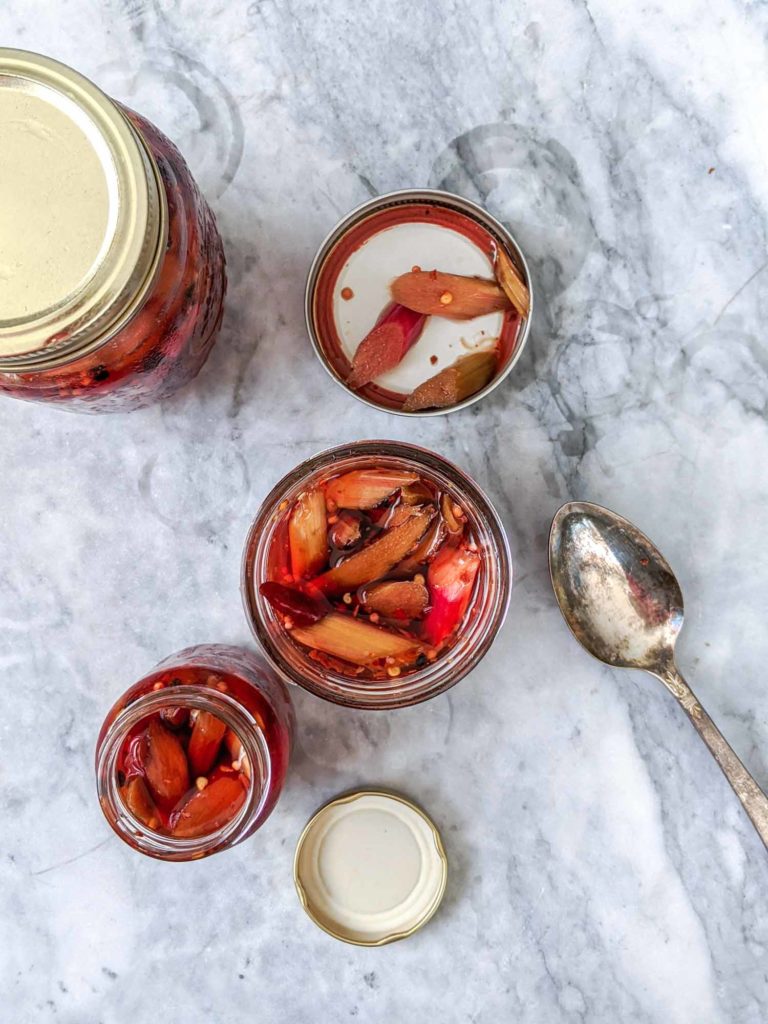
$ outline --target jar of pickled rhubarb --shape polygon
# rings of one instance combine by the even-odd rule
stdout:
[[[294,712],[286,686],[260,656],[237,647],[200,644],[164,659],[151,673],[133,685],[110,710],[100,731],[96,752],[97,789],[101,807],[111,827],[131,847],[150,856],[171,861],[192,860],[228,848],[249,837],[271,813],[283,787],[292,745]]]
[[[0,393],[84,412],[128,411],[168,396],[199,373],[220,328],[226,281],[223,248],[213,217],[178,150],[154,125],[111,99],[80,74],[49,58],[20,50],[0,49]]]
[[[287,678],[319,696],[343,705],[361,708],[398,708],[424,701],[454,685],[478,664],[490,647],[507,613],[512,575],[509,547],[500,519],[483,491],[460,469],[430,450],[401,442],[370,440],[334,447],[302,463],[278,483],[260,508],[247,538],[242,571],[242,594],[252,631],[271,661]]]

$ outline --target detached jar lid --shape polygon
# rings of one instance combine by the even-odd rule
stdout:
[[[166,232],[165,197],[152,156],[120,108],[88,80],[66,66],[43,56],[19,50],[0,48],[0,369],[41,368],[93,347],[126,322],[143,299],[154,278]]]
[[[402,797],[379,791],[359,791],[334,800],[316,812],[299,838],[294,865],[294,879],[303,907],[316,924],[335,938],[357,945],[378,946],[407,937],[424,925],[434,914],[441,901],[447,881],[447,859],[439,833],[425,813]]]

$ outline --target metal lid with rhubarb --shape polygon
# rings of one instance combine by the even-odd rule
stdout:
[[[484,396],[504,379],[520,356],[529,332],[532,304],[530,277],[523,255],[509,231],[476,204],[450,193],[427,189],[396,192],[373,199],[344,218],[321,245],[308,275],[305,309],[308,330],[316,352],[331,376],[360,400],[386,411],[407,415],[433,415],[459,409]]]
[[[152,156],[120,108],[86,78],[66,66],[41,55],[15,49],[0,49],[0,370],[39,369],[93,348],[130,318],[150,288],[162,250],[166,227],[165,197]]]

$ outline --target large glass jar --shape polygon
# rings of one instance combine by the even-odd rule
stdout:
[[[509,603],[512,578],[511,558],[503,525],[488,498],[466,473],[434,452],[404,442],[369,440],[337,446],[308,459],[279,481],[261,505],[247,537],[242,568],[242,594],[251,629],[272,663],[290,680],[322,698],[350,707],[373,709],[401,708],[424,701],[448,689],[469,673],[487,653],[503,623]],[[318,556],[297,566],[295,538],[305,551],[315,546],[307,538],[318,521]]]
[[[18,50],[0,50],[0,393],[84,412],[123,411],[138,408],[169,395],[196,376],[211,349],[220,326],[226,282],[222,243],[212,215],[177,148],[150,122],[114,102],[80,74],[48,58]]]
[[[171,861],[196,859],[230,847],[249,837],[271,813],[283,787],[292,746],[294,712],[286,686],[258,655],[230,645],[197,645],[166,658],[151,673],[130,687],[109,711],[99,735],[96,752],[97,789],[101,807],[111,827],[131,847],[150,856]]]

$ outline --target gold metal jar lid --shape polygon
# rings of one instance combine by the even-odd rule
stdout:
[[[0,370],[43,369],[96,347],[130,318],[150,288],[164,247],[167,217],[164,193],[153,158],[139,135],[118,106],[86,78],[63,64],[32,52],[0,48]]]
[[[419,807],[402,797],[385,791],[360,790],[332,800],[318,811],[308,823],[298,841],[294,864],[294,880],[301,903],[314,922],[333,937],[355,945],[378,946],[408,937],[432,918],[442,900],[447,880],[447,859],[437,827]]]

